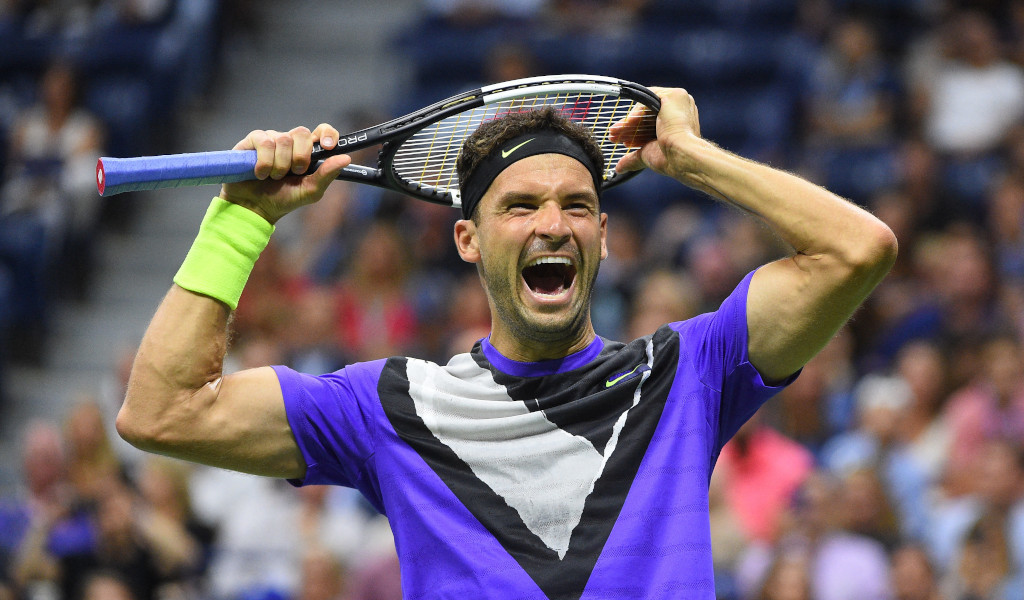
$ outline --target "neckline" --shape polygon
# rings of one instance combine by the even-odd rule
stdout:
[[[596,336],[585,348],[561,358],[549,359],[533,362],[527,362],[517,361],[504,356],[491,344],[489,336],[481,340],[481,349],[486,359],[499,370],[510,375],[535,377],[570,371],[582,367],[596,358],[604,348],[604,344],[600,336]]]

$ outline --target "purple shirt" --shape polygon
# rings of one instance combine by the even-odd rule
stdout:
[[[308,467],[305,479],[295,484],[338,484],[357,488],[390,519],[401,563],[404,594],[411,598],[587,599],[592,598],[714,598],[708,507],[708,481],[722,445],[779,387],[766,386],[747,358],[746,300],[749,274],[716,312],[661,327],[655,334],[625,344],[597,338],[585,349],[559,360],[523,364],[502,356],[485,340],[443,365],[402,357],[357,364],[318,378],[277,366],[288,418]]]

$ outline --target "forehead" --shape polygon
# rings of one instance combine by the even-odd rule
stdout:
[[[592,193],[596,192],[590,171],[576,159],[565,155],[552,153],[530,156],[511,164],[496,177],[482,199],[484,201],[511,193],[541,196],[553,193],[560,196],[569,194]]]

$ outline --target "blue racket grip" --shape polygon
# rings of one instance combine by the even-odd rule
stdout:
[[[257,154],[254,150],[231,150],[130,158],[100,157],[96,169],[97,188],[101,196],[109,196],[125,192],[175,187],[238,182],[256,179],[254,172]]]

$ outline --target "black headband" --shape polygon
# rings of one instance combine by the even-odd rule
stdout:
[[[494,180],[502,171],[515,162],[529,156],[552,153],[565,155],[575,159],[585,166],[592,175],[596,192],[600,195],[603,174],[583,149],[580,144],[565,135],[552,130],[540,130],[513,138],[484,158],[465,181],[460,182],[461,207],[464,219],[470,219],[474,209]]]

